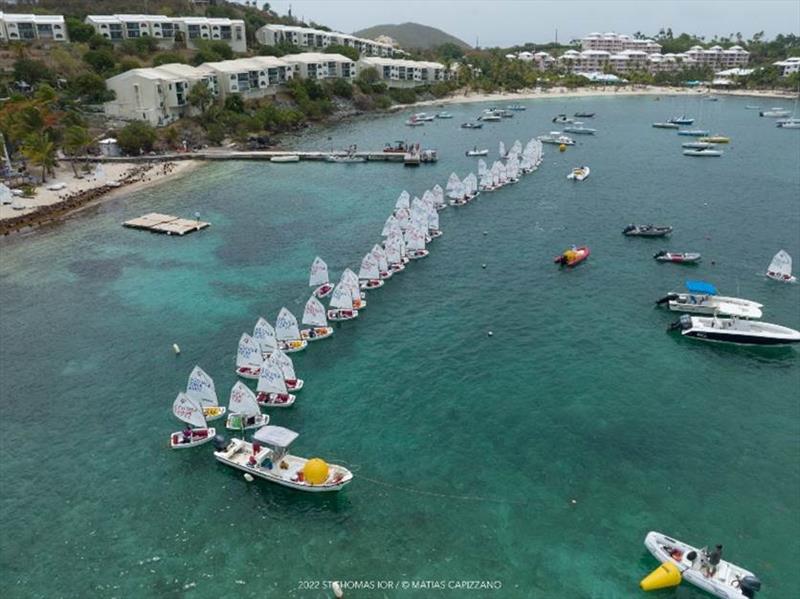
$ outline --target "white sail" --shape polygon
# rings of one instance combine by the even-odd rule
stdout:
[[[500,141],[499,144],[498,152],[500,157],[502,158],[506,156],[506,149],[503,141]]]
[[[180,420],[192,426],[199,428],[203,428],[207,427],[202,408],[198,402],[184,393],[178,393],[173,405],[173,414]]]
[[[343,271],[340,281],[344,282],[347,287],[351,287],[358,290],[359,282],[358,276],[349,268]]]
[[[257,385],[257,391],[265,393],[277,393],[286,394],[287,392],[283,371],[279,365],[275,360],[275,353],[271,357],[264,361],[261,367]]]
[[[387,243],[385,249],[386,256],[387,262],[392,264],[396,264],[400,263],[402,259],[399,247],[395,239]]]
[[[522,152],[522,145],[520,140],[515,140],[515,141],[512,146],[510,152],[514,154],[518,154]]]
[[[434,231],[439,230],[440,223],[439,220],[439,216],[438,212],[434,211],[435,212],[429,214],[428,219],[428,229]]]
[[[275,331],[271,324],[262,317],[260,317],[257,322],[254,328],[252,337],[260,348],[262,354],[269,354],[277,348],[277,341]]]
[[[302,324],[316,327],[326,327],[328,326],[325,309],[319,300],[313,295],[307,301],[302,319]]]
[[[408,208],[409,206],[410,195],[407,191],[403,190],[399,196],[397,200],[395,205],[395,209],[399,209]]]
[[[399,229],[399,223],[397,219],[394,215],[390,215],[385,222],[381,235],[386,237],[391,234],[392,230]]]
[[[380,279],[380,274],[377,262],[370,252],[363,257],[359,273],[359,279],[367,280],[372,279]]]
[[[240,339],[237,352],[236,364],[237,368],[247,367],[252,368],[258,368],[261,364],[261,349],[254,339],[246,333],[243,333]]]
[[[792,273],[792,258],[786,251],[782,249],[774,256],[768,268],[768,272],[775,273],[782,277],[790,278]]]
[[[187,383],[186,394],[197,402],[202,406],[218,406],[218,401],[213,381],[209,375],[198,366],[195,366],[190,375]]]
[[[406,240],[407,248],[412,251],[417,250],[421,250],[425,249],[425,234],[415,228],[410,228],[406,233]]]
[[[327,265],[318,255],[314,260],[311,266],[309,280],[309,286],[316,287],[329,283],[329,277]]]
[[[290,380],[294,380],[297,378],[295,372],[292,359],[285,353],[279,350],[274,354],[273,361],[280,367],[285,379]]]
[[[330,307],[336,309],[346,309],[348,310],[353,308],[353,300],[351,292],[346,283],[341,282],[335,286],[329,303]]]
[[[403,231],[409,226],[410,222],[410,211],[407,207],[396,212],[396,216],[398,223],[398,227]]]
[[[283,307],[279,312],[275,327],[277,339],[283,341],[295,340],[300,339],[298,323],[296,318],[287,308]]]
[[[433,193],[429,190],[426,190],[423,195],[422,198],[422,202],[426,204],[432,205],[435,204],[435,197]]]
[[[463,183],[459,181],[457,185],[448,191],[448,196],[452,199],[460,200],[464,198],[466,192],[465,187]]]
[[[231,390],[228,407],[229,412],[241,414],[248,416],[254,416],[260,414],[260,408],[257,402],[255,394],[245,385],[241,381],[237,381]]]
[[[432,192],[434,196],[434,201],[435,205],[440,206],[445,206],[444,195],[444,189],[439,185],[437,184],[433,187]]]
[[[380,246],[376,244],[371,251],[372,255],[378,263],[378,267],[381,272],[387,272],[389,269],[388,263],[385,251]]]
[[[451,192],[455,188],[460,185],[461,182],[459,178],[455,173],[451,173],[446,185],[446,191]]]
[[[485,161],[481,158],[478,162],[478,174],[479,176],[483,176],[487,171],[487,166]]]

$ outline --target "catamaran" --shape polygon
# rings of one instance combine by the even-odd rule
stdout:
[[[386,282],[381,278],[377,262],[371,252],[365,255],[362,259],[361,266],[359,272],[359,288],[362,290],[372,290],[377,289],[383,286]]]
[[[671,292],[656,302],[657,306],[666,304],[671,311],[690,313],[690,314],[732,316],[743,318],[757,319],[761,318],[763,305],[753,301],[735,297],[720,296],[715,286],[705,281],[687,280],[685,284],[687,292],[683,293]]]
[[[229,410],[226,422],[226,428],[230,430],[238,430],[242,431],[261,427],[269,424],[269,416],[261,413],[255,394],[249,388],[239,381],[237,381],[231,390],[228,407]]]
[[[318,256],[314,260],[311,266],[309,280],[309,286],[315,287],[314,294],[316,297],[321,299],[327,297],[333,290],[333,286],[330,284],[327,264]]]
[[[286,384],[283,371],[276,358],[276,353],[263,362],[258,379],[256,400],[261,405],[269,407],[288,407],[294,404],[296,400],[296,396],[290,393]]]
[[[309,492],[327,492],[338,491],[353,480],[353,474],[345,467],[333,464],[329,464],[318,458],[308,459],[288,454],[288,447],[298,437],[297,433],[286,428],[270,425],[260,429],[254,434],[252,443],[235,438],[223,446],[217,448],[214,455],[219,462],[261,479],[297,490]]]
[[[297,319],[287,308],[283,307],[279,312],[275,328],[279,349],[288,352],[295,352],[305,350],[308,344],[306,340],[302,339],[299,330]]]
[[[253,379],[258,378],[263,360],[263,355],[261,349],[256,341],[248,333],[243,333],[240,338],[237,350],[236,365],[236,374],[242,378]]]
[[[188,425],[183,431],[173,432],[170,436],[170,448],[175,449],[183,449],[205,444],[214,438],[216,431],[213,427],[208,427],[201,407],[199,403],[184,393],[178,393],[173,405],[173,415]]]
[[[300,330],[301,338],[307,341],[314,341],[327,338],[333,335],[334,329],[328,325],[325,309],[321,302],[312,294],[306,304],[302,319],[302,324],[311,327]]]
[[[223,417],[226,412],[226,408],[219,405],[213,381],[210,376],[198,366],[195,366],[191,373],[187,382],[186,394],[200,405],[203,411],[203,414],[207,421],[212,421]]]
[[[766,272],[766,276],[774,280],[787,283],[796,283],[796,277],[792,275],[792,257],[784,250],[780,250],[773,258]]]

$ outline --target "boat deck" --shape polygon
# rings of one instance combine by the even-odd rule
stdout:
[[[126,221],[122,223],[125,227],[144,230],[170,235],[176,235],[180,236],[209,227],[211,223],[196,220],[185,219],[170,215],[158,213],[150,213],[140,217]]]

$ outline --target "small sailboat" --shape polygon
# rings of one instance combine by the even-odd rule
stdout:
[[[215,458],[221,463],[244,472],[252,476],[296,490],[308,492],[330,492],[339,491],[353,479],[353,474],[345,467],[327,463],[319,458],[308,459],[288,454],[288,447],[298,437],[297,433],[286,428],[270,425],[260,429],[254,434],[252,443],[236,438],[218,448],[214,453]]]
[[[258,380],[256,399],[259,405],[270,407],[288,407],[294,404],[296,400],[296,396],[290,393],[285,382],[283,371],[277,362],[274,354],[263,362]]]
[[[359,273],[359,288],[362,290],[372,290],[377,289],[383,286],[386,282],[380,277],[380,273],[377,262],[371,252],[363,256]]]
[[[567,175],[567,179],[578,181],[582,181],[590,175],[591,171],[588,166],[580,166],[572,169],[572,171]]]
[[[261,413],[255,394],[249,388],[239,381],[237,381],[231,390],[228,407],[228,417],[226,421],[226,428],[230,430],[238,430],[242,431],[261,427],[269,424],[269,416]]]
[[[344,270],[340,280],[344,283],[346,288],[350,291],[352,300],[352,308],[356,310],[362,310],[367,307],[366,294],[360,290],[359,279],[357,275],[349,268]]]
[[[395,208],[394,212],[396,216],[398,211],[404,210],[408,210],[410,207],[410,194],[405,190],[403,190],[398,197],[395,204]]]
[[[248,333],[243,333],[240,338],[237,350],[236,365],[236,374],[242,378],[253,379],[258,378],[263,360],[263,356],[261,348],[255,340]]]
[[[283,307],[279,312],[275,328],[279,349],[288,352],[295,352],[305,350],[307,346],[308,342],[301,338],[298,325],[297,319],[287,308]]]
[[[309,286],[315,287],[314,294],[317,298],[321,299],[327,297],[333,290],[333,285],[330,284],[327,264],[318,256],[312,261],[309,278]]]
[[[585,260],[589,257],[591,253],[589,248],[586,246],[573,246],[554,258],[554,263],[560,264],[562,266],[573,267]]]
[[[332,294],[327,312],[327,319],[331,321],[343,321],[355,319],[358,315],[358,310],[354,309],[352,297],[350,289],[341,282],[336,285]]]
[[[381,279],[384,280],[391,278],[394,273],[388,262],[385,250],[380,245],[376,244],[372,247],[371,253],[378,265],[379,274]],[[435,214],[435,209],[432,209]]]
[[[498,148],[498,154],[501,159],[505,158],[507,156],[507,152],[503,141],[499,141]]]
[[[261,357],[262,359],[267,357],[278,348],[277,340],[275,331],[271,324],[261,316],[254,327],[252,338],[258,345],[261,351]],[[258,373],[256,373],[252,378],[256,378]]]
[[[401,247],[402,241],[401,232],[387,239],[384,243],[384,249],[388,266],[393,273],[401,272],[405,270],[405,263],[403,259]]]
[[[333,335],[334,329],[328,325],[325,308],[313,294],[307,302],[303,313],[302,322],[303,325],[308,325],[310,328],[300,330],[301,338],[307,341],[314,341],[327,338]]]
[[[427,257],[429,255],[429,251],[425,248],[425,236],[424,232],[415,227],[410,227],[406,233],[405,240],[409,258],[415,260]]]
[[[226,408],[219,405],[213,381],[210,376],[198,366],[195,366],[191,373],[187,382],[186,393],[189,397],[197,402],[202,408],[204,417],[208,421],[212,421],[223,417],[226,412]]]
[[[173,432],[170,436],[170,448],[175,449],[182,449],[199,446],[212,440],[216,434],[216,430],[212,427],[208,427],[201,407],[199,403],[184,393],[178,393],[173,405],[173,414],[177,418],[188,425],[183,431]]]
[[[796,277],[792,275],[792,257],[784,250],[780,250],[773,258],[767,269],[766,276],[774,280],[787,283],[796,283]]]
[[[300,391],[304,386],[304,380],[297,377],[291,358],[285,353],[279,350],[278,349],[271,357],[275,363],[279,366],[283,374],[285,383],[288,391],[293,392]]]

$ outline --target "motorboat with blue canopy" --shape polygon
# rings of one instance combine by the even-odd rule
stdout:
[[[670,292],[655,303],[659,305],[666,304],[670,310],[694,314],[726,316],[750,319],[759,319],[762,315],[762,304],[745,299],[733,297],[720,296],[716,287],[708,282],[697,280],[688,280],[684,283],[688,293]]]
[[[694,280],[686,280],[685,285],[686,289],[691,293],[696,293],[710,295],[716,295],[719,293],[713,284],[704,281]]]

